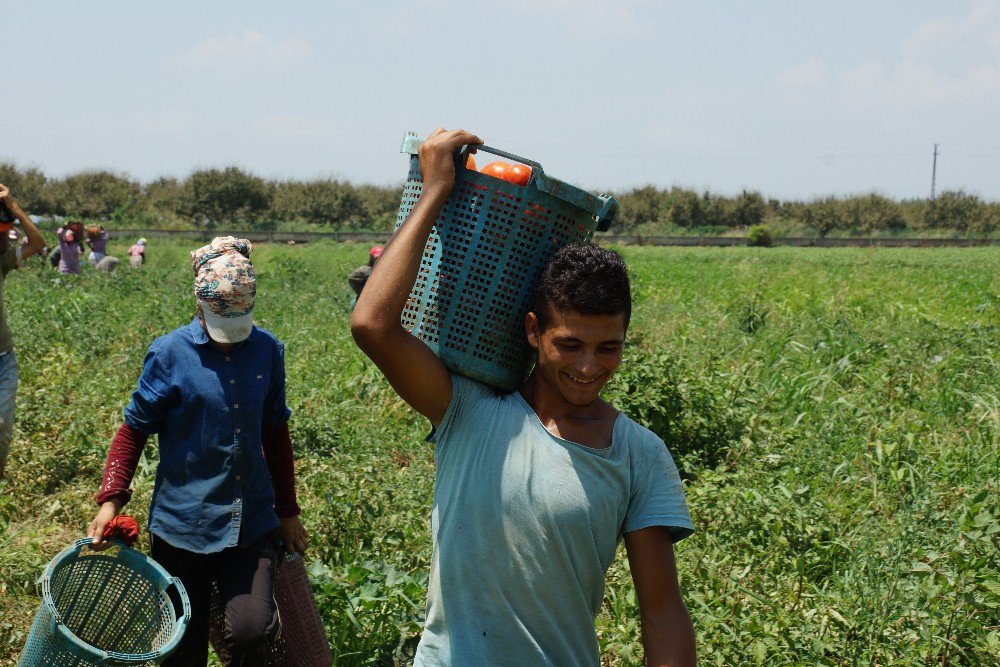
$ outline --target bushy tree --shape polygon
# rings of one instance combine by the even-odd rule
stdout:
[[[272,224],[267,215],[270,209],[274,187],[260,178],[235,167],[222,169],[201,170],[192,174],[183,185],[183,201],[180,208],[188,218],[198,226],[209,228],[221,226],[246,226],[267,229]]]
[[[846,215],[845,221],[846,227],[855,233],[867,235],[880,232],[898,232],[906,229],[907,225],[906,220],[898,203],[876,193],[871,193],[866,195],[852,197],[845,201]]]
[[[981,232],[986,233],[995,233],[1000,231],[1000,203],[993,202],[985,205],[984,215],[983,219]]]
[[[951,229],[962,232],[983,232],[988,231],[988,220],[986,204],[976,196],[960,190],[943,192],[935,200],[931,201],[926,213],[929,217],[927,227]]]
[[[659,223],[665,208],[665,198],[663,193],[650,184],[621,194],[618,198],[621,205],[621,211],[618,218],[626,231],[643,225]]]
[[[704,212],[704,223],[706,226],[729,227],[737,226],[733,221],[731,214],[731,207],[727,199],[719,195],[715,195],[705,190],[702,196],[702,209]]]
[[[45,215],[52,214],[53,203],[49,190],[47,177],[37,168],[30,168],[19,169],[14,163],[6,162],[0,162],[0,182],[8,186],[14,196],[30,214],[39,215]]]
[[[116,211],[135,207],[141,192],[139,184],[128,177],[104,170],[77,173],[51,183],[50,194],[54,202],[52,208],[54,213],[65,216],[104,220],[109,220]]]
[[[809,204],[804,208],[802,218],[804,223],[815,230],[821,238],[825,237],[832,231],[846,228],[846,219],[841,202],[831,196]]]
[[[314,224],[338,227],[358,226],[353,222],[362,216],[361,200],[355,188],[349,184],[334,180],[320,180],[309,182],[286,182],[277,185],[272,205],[272,215],[277,219],[285,221],[303,221]]]
[[[146,206],[150,219],[159,223],[170,221],[185,217],[185,206],[184,201],[185,191],[183,185],[176,178],[168,177],[162,177],[145,185],[142,190]]]
[[[732,204],[731,220],[737,227],[749,228],[762,223],[767,211],[767,206],[761,194],[755,191],[743,190]]]
[[[701,198],[694,191],[674,187],[670,192],[667,202],[667,219],[676,226],[684,228],[697,228],[705,225],[705,216]]]
[[[771,206],[775,213],[775,215],[779,220],[787,222],[804,222],[805,212],[809,205],[804,202],[796,200],[776,203]]]
[[[403,187],[389,187],[370,185],[357,186],[356,191],[360,201],[361,209],[360,215],[356,218],[358,227],[380,231],[393,230],[402,198]]]

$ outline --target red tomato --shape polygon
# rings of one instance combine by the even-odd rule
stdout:
[[[471,153],[468,157],[466,164],[466,169],[473,171],[477,171],[477,166],[475,161]]]
[[[505,178],[511,182],[523,186],[527,185],[532,171],[530,167],[520,164],[510,165]]]
[[[504,180],[507,180],[507,173],[510,165],[504,162],[497,161],[489,164],[484,167],[481,172],[487,175]]]

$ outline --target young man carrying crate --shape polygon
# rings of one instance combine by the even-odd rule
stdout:
[[[416,665],[599,665],[600,655],[594,624],[603,596],[605,574],[623,536],[639,603],[647,665],[695,665],[693,627],[679,591],[672,544],[693,531],[677,471],[663,443],[598,396],[620,364],[631,308],[627,274],[620,256],[592,245],[569,246],[557,252],[544,271],[525,328],[528,341],[537,352],[537,365],[518,391],[506,395],[450,372],[430,349],[401,326],[400,317],[417,273],[426,239],[455,183],[454,156],[462,145],[483,143],[474,134],[438,129],[421,146],[419,156],[424,188],[418,202],[385,248],[354,310],[350,327],[359,346],[376,363],[400,397],[432,422],[437,467],[432,522],[434,549],[425,628],[416,657]]]

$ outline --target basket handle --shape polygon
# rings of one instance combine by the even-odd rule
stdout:
[[[85,547],[93,544],[93,538],[85,537],[87,538],[82,538],[75,541],[74,546],[79,550]],[[107,541],[122,548],[131,548],[122,540],[116,537],[111,537]]]
[[[596,231],[607,231],[612,223],[620,207],[618,200],[614,197],[606,194],[595,196],[581,189],[546,175],[543,168],[539,163],[511,153],[485,145],[476,145],[476,151],[483,151],[528,165],[533,169],[526,187],[533,185],[539,190],[568,202],[589,212],[596,220]],[[423,140],[412,132],[407,132],[402,143],[400,152],[416,156]],[[465,146],[456,157],[458,164],[464,165],[470,146]]]
[[[180,616],[176,614],[177,610],[175,608],[175,614],[178,621],[177,627],[170,640],[162,650],[172,649],[174,645],[180,641],[186,627],[190,621],[191,615],[191,605],[185,588],[181,580],[176,577],[171,577],[171,581],[166,588],[174,587],[181,602],[181,611]]]

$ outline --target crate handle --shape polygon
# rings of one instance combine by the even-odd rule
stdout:
[[[465,164],[464,159],[470,153],[473,148],[478,152],[485,152],[530,166],[532,170],[528,184],[538,175],[544,176],[544,169],[539,163],[517,155],[492,147],[482,144],[473,146],[471,145],[463,147],[459,154],[460,164]]]
[[[605,194],[596,196],[545,174],[541,165],[534,161],[485,145],[476,145],[475,150],[490,153],[532,166],[532,172],[526,187],[532,184],[539,190],[568,202],[589,212],[596,222],[596,231],[607,231],[612,223],[620,207],[619,202],[613,196]],[[416,156],[423,140],[412,132],[406,132],[399,152]],[[466,145],[455,158],[461,166],[465,164],[465,157],[470,149]]]
[[[545,174],[543,167],[539,163],[511,153],[485,145],[476,145],[475,150],[491,153],[530,166],[532,170],[525,187],[535,186],[539,190],[568,202],[590,212],[596,221],[596,231],[607,231],[613,221],[620,206],[618,201],[612,196],[603,194],[596,197],[587,192]],[[459,154],[459,164],[465,165],[465,157],[469,152],[470,147],[466,146]]]
[[[473,148],[478,152],[482,151],[530,166],[532,171],[529,183],[534,179],[537,174],[544,176],[544,170],[541,164],[529,159],[483,144],[463,146],[455,158],[462,166]],[[406,132],[400,152],[414,155],[418,154],[419,146],[425,141],[412,132]]]

